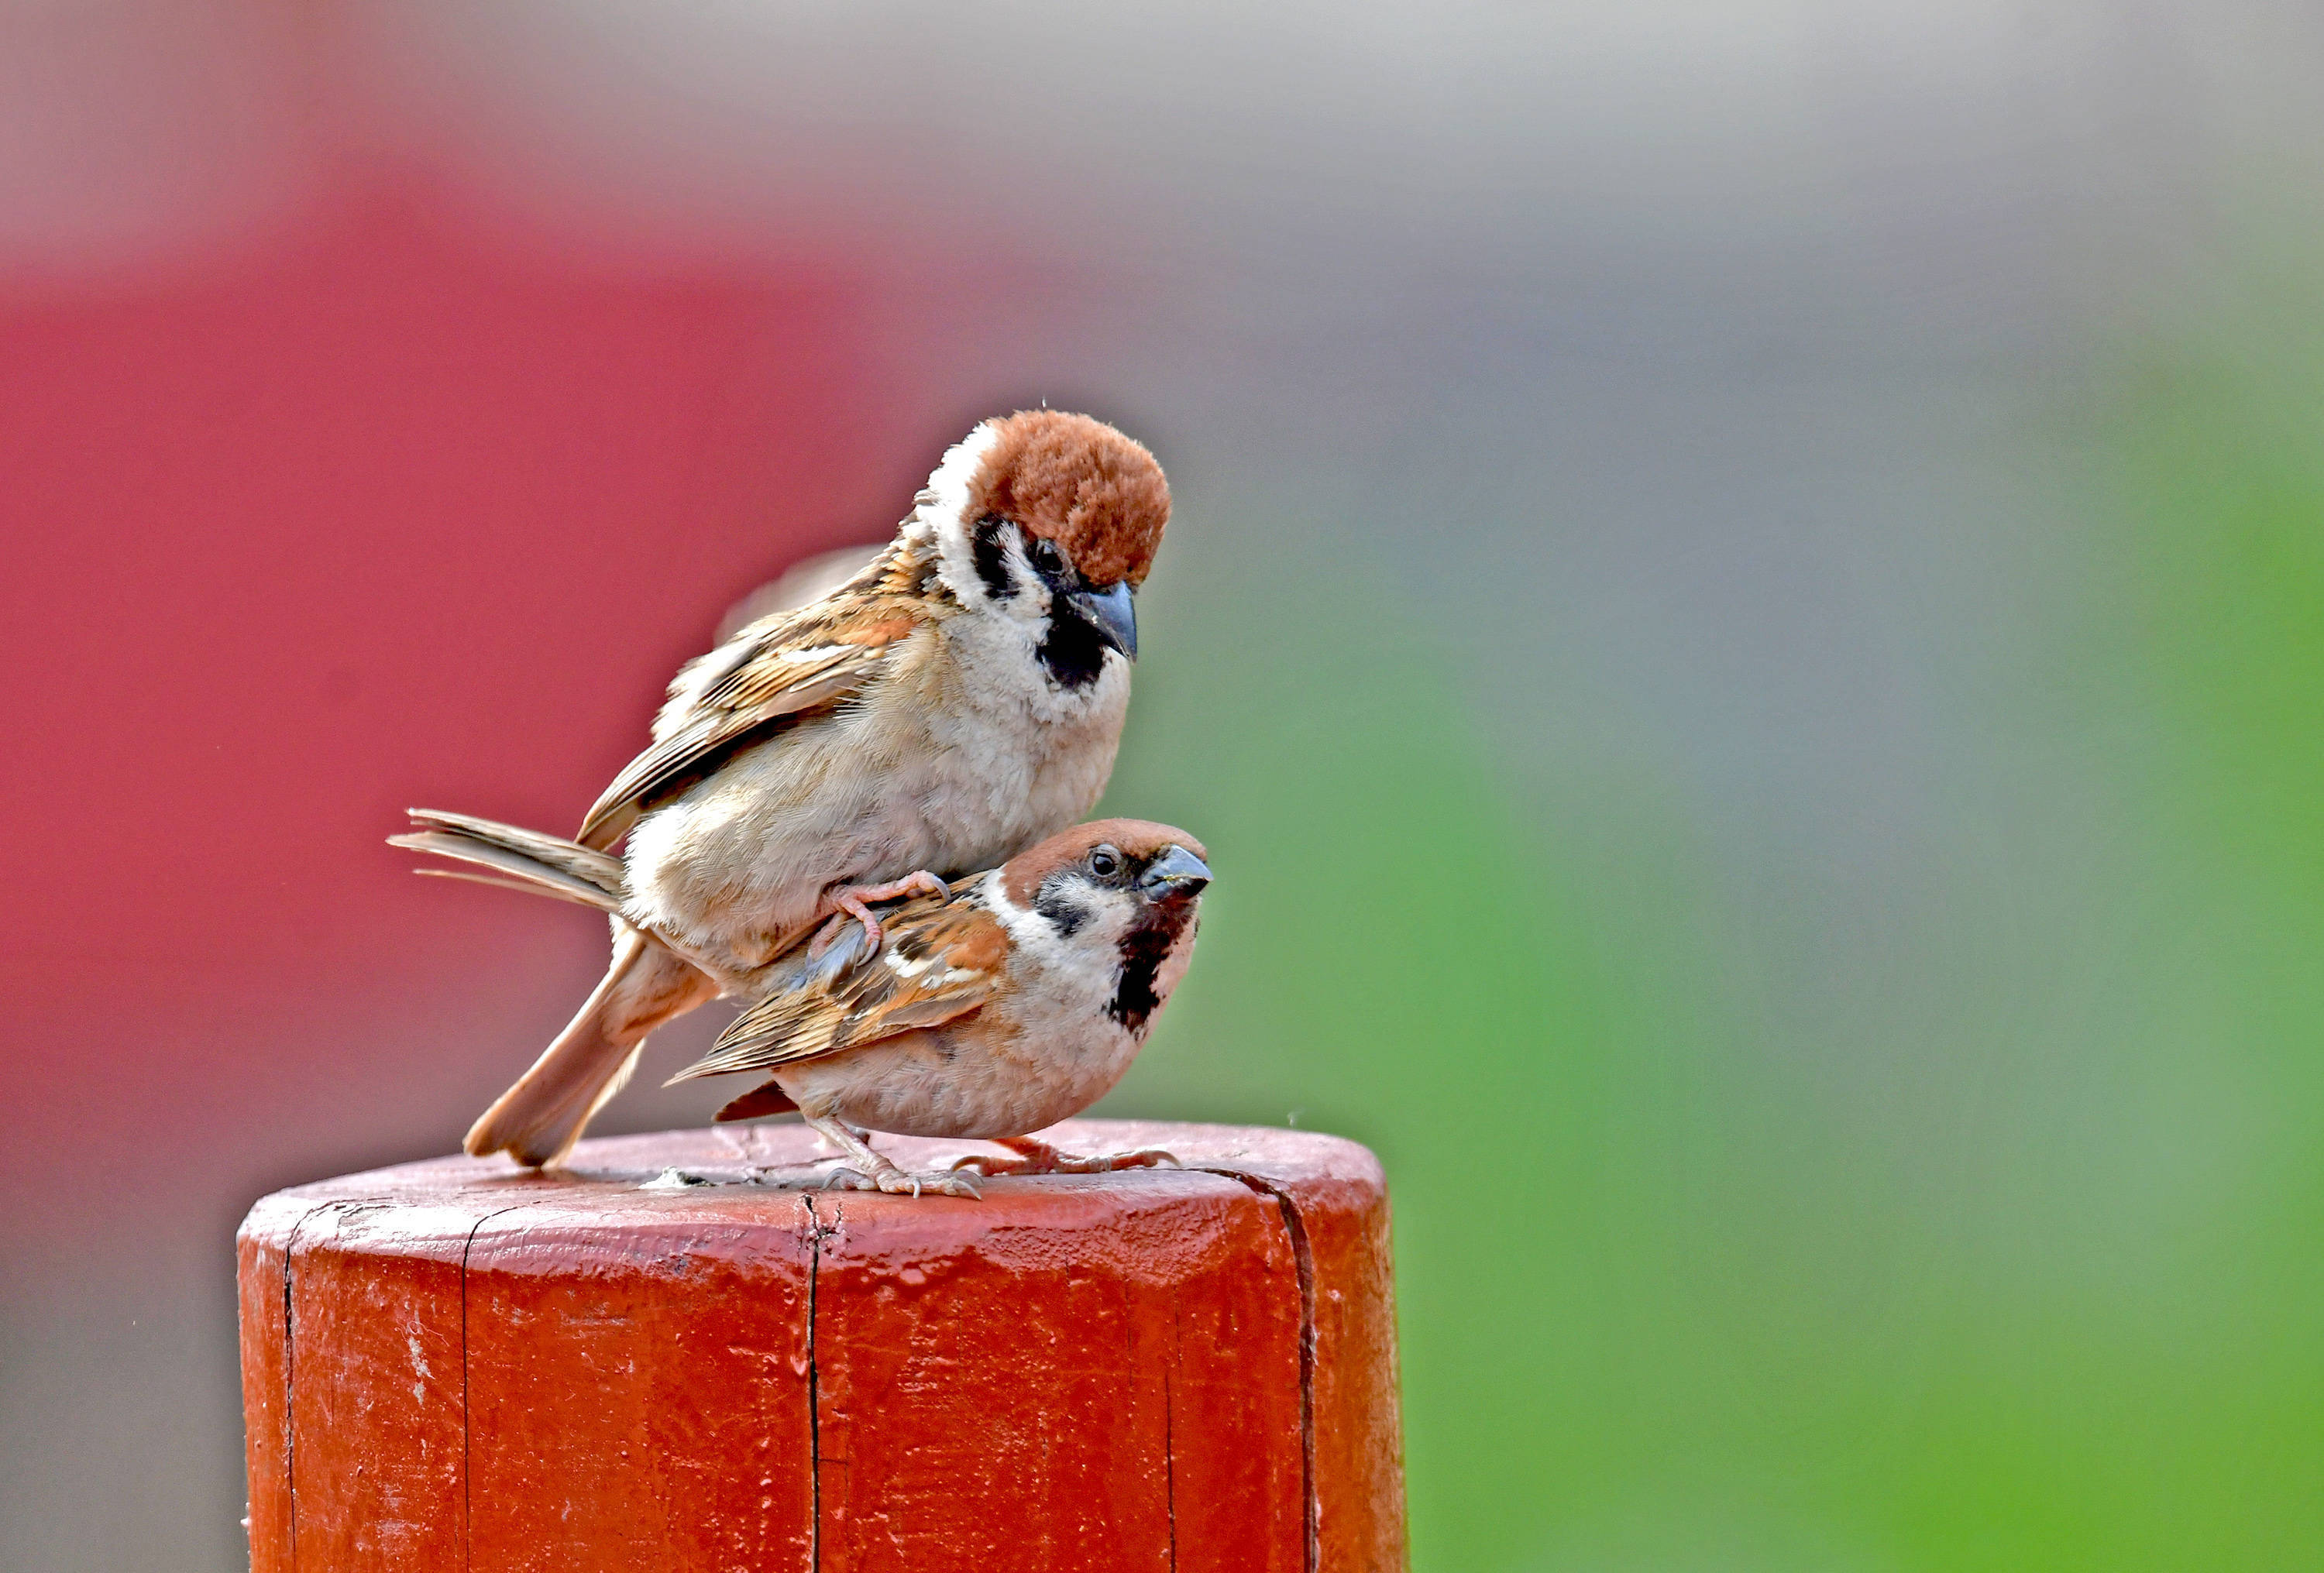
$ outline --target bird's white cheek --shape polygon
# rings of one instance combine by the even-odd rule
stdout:
[[[996,891],[991,908],[1009,934],[1014,952],[1013,969],[1021,989],[1065,1013],[1100,1009],[1112,993],[1118,970],[1119,942],[1126,922],[1116,895],[1077,884],[1061,894],[1082,914],[1071,934],[1062,934],[1056,921],[1035,908],[1018,906]]]

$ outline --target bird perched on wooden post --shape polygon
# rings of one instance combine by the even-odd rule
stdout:
[[[994,867],[1079,819],[1100,797],[1115,759],[1137,648],[1134,603],[1169,518],[1168,483],[1150,452],[1110,426],[1083,415],[1038,409],[985,421],[945,455],[894,538],[862,573],[817,602],[752,622],[678,674],[652,727],[652,744],[622,770],[586,814],[576,846],[603,856],[622,842],[613,963],[566,1030],[468,1131],[465,1149],[477,1156],[503,1149],[528,1165],[555,1163],[626,1078],[649,1032],[781,954],[826,919],[825,947],[851,923],[872,952],[883,937],[870,904],[944,888],[948,877]]]
[[[1093,1172],[1172,1161],[1159,1150],[1084,1157],[1063,1154],[1027,1136],[1082,1112],[1120,1081],[1186,969],[1198,928],[1197,902],[1212,878],[1202,843],[1181,830],[1147,822],[1118,819],[1083,823],[1044,841],[1000,867],[936,892],[917,893],[881,915],[881,943],[850,920],[827,948],[805,943],[752,971],[722,978],[722,991],[756,1000],[699,1061],[670,1080],[755,1071],[770,1078],[719,1111],[721,1121],[797,1110],[847,1159],[834,1177],[857,1188],[977,1195],[970,1173]],[[492,870],[461,875],[617,912],[626,910],[615,860],[576,844],[475,818],[413,811],[418,830],[395,843]],[[868,1145],[869,1132],[995,1140],[1017,1154],[1012,1160],[974,1156],[939,1174],[908,1174]]]

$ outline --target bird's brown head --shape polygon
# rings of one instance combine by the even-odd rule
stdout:
[[[1149,450],[1111,426],[1084,415],[1043,409],[1022,411],[988,423],[994,434],[970,486],[969,520],[991,516],[1018,525],[1030,539],[1049,543],[1088,584],[1102,588],[1125,584],[1134,588],[1145,580],[1169,518],[1170,500],[1167,478]]]
[[[1051,837],[1010,860],[1003,868],[1003,889],[1014,904],[1028,906],[1038,905],[1044,888],[1061,876],[1074,875],[1102,888],[1124,889],[1150,901],[1186,901],[1200,894],[1211,878],[1203,843],[1181,829],[1152,822],[1116,818],[1084,823]]]
[[[1111,991],[1104,1011],[1124,1029],[1141,1039],[1185,970],[1197,925],[1196,906],[1212,877],[1201,842],[1179,829],[1149,822],[1112,818],[1082,824],[1041,842],[1003,867],[1001,888],[1016,912],[1010,924],[1019,945],[1048,966],[1084,974]]]
[[[1061,695],[1102,695],[1106,674],[1126,682],[1122,665],[1138,655],[1135,592],[1148,572],[1169,514],[1168,485],[1151,454],[1119,431],[1087,416],[1037,409],[987,420],[945,455],[907,528],[924,524],[936,543],[944,582],[967,610],[1015,630]]]

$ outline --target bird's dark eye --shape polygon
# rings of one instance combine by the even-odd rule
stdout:
[[[1101,878],[1110,878],[1120,871],[1120,860],[1119,854],[1110,847],[1100,847],[1090,853],[1089,866],[1093,874]]]
[[[1043,538],[1034,537],[1028,547],[1028,557],[1035,567],[1046,576],[1055,576],[1062,574],[1065,566],[1064,556],[1055,544]]]

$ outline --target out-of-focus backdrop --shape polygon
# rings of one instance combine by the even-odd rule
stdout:
[[[251,1199],[283,1183],[446,1150],[596,977],[604,935],[585,913],[416,878],[380,841],[416,803],[567,828],[639,742],[661,685],[738,598],[807,553],[886,535],[941,449],[982,415],[1045,401],[1117,420],[1165,461],[1178,508],[1142,608],[1138,695],[1109,806],[1197,829],[1221,870],[1197,967],[1111,1111],[1319,1127],[1372,1143],[1395,1184],[1415,1565],[1452,1570],[2275,1569],[2324,1560],[2324,21],[2291,0],[1154,6],[14,0],[0,22],[0,769],[8,811],[0,939],[0,1567],[226,1570],[244,1557],[229,1235]],[[645,1075],[602,1128],[694,1123],[721,1091],[658,1092]],[[670,1067],[715,1028],[706,1011],[653,1053]]]

